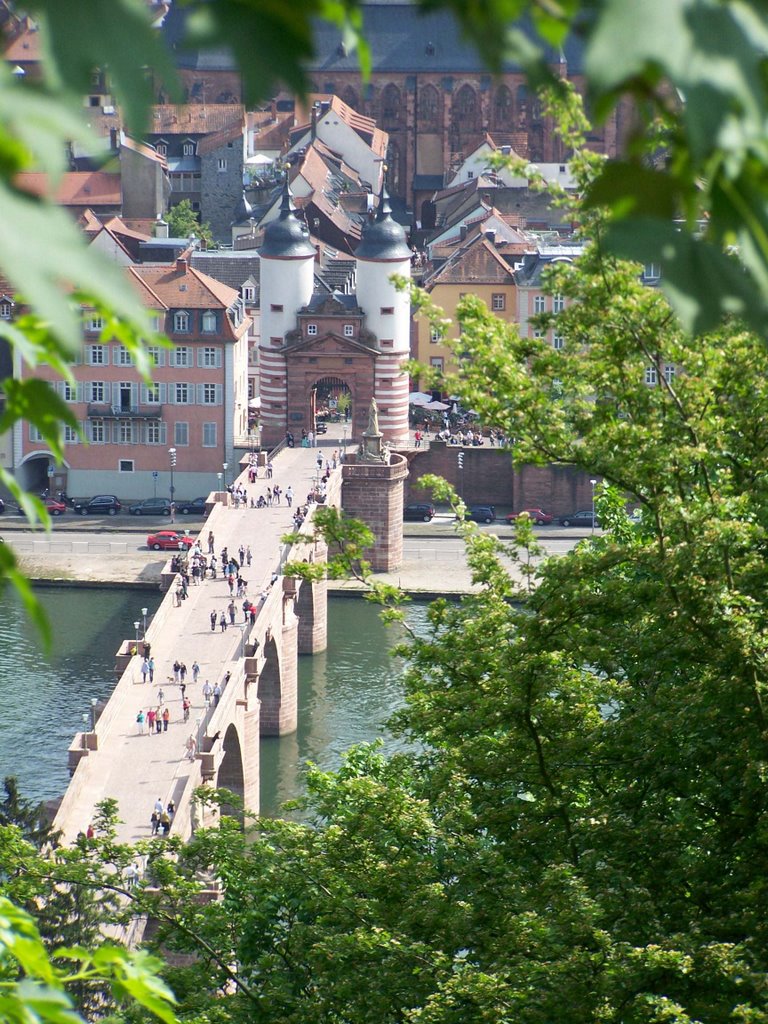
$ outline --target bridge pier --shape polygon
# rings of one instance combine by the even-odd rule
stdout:
[[[293,610],[296,593],[295,580],[284,578],[284,587],[282,595],[282,621],[269,629],[265,637],[263,655],[264,659],[258,682],[258,696],[261,703],[261,735],[283,735],[295,731],[297,727],[297,670],[298,648],[298,620]],[[279,630],[279,637],[274,634]]]
[[[327,580],[324,578],[317,582],[301,581],[297,580],[297,596],[295,611],[298,618],[298,653],[312,655],[327,649]],[[309,560],[312,563],[327,563],[327,544],[318,540],[315,544]]]
[[[345,514],[364,521],[374,533],[374,546],[365,553],[374,572],[391,572],[399,568],[402,562],[403,540],[402,532],[404,484],[409,471],[406,458],[398,453],[391,453],[389,463],[375,463],[367,462],[354,455],[348,455],[342,467],[343,475],[342,503]]]

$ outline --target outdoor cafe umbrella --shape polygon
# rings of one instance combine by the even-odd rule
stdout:
[[[420,406],[424,406],[432,400],[432,395],[416,391],[409,394],[409,404]]]
[[[443,411],[448,409],[450,407],[448,405],[442,402],[438,401],[431,401],[423,405],[423,408],[430,410],[439,411]]]

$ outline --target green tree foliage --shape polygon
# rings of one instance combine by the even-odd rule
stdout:
[[[194,235],[202,242],[205,249],[213,245],[213,238],[210,226],[207,222],[201,224],[198,213],[193,210],[190,200],[184,199],[177,204],[171,207],[166,215],[170,237],[187,238]]]

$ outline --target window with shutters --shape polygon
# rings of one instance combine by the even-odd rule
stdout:
[[[2,301],[0,304],[0,319],[7,320],[11,320],[12,314],[13,304],[8,301]]]
[[[217,399],[217,394],[218,388],[216,384],[201,384],[202,398],[202,404],[206,404],[211,405],[218,404]]]
[[[154,383],[145,386],[144,401],[145,404],[160,404],[161,400],[161,387],[159,383]]]
[[[92,332],[100,332],[104,326],[104,321],[102,317],[95,315],[89,315],[86,319],[86,330]]]
[[[97,345],[95,344],[87,346],[86,352],[87,358],[87,363],[90,365],[104,365],[107,361],[106,357],[107,351],[103,345]]]
[[[123,419],[118,421],[118,439],[120,444],[131,444],[136,443],[137,439],[136,434],[136,425],[133,420]]]
[[[78,400],[77,395],[77,385],[66,381],[62,383],[61,392],[63,400],[67,402],[75,402]]]
[[[114,360],[116,365],[127,366],[133,365],[133,359],[131,354],[127,348],[122,345],[118,345],[115,350]]]
[[[217,422],[209,422],[203,423],[202,442],[203,447],[215,448],[217,445]]]
[[[553,334],[552,343],[554,349],[559,350],[564,347],[564,335],[554,332]]]
[[[88,435],[91,443],[105,443],[105,431],[103,419],[93,419],[89,421]]]
[[[79,442],[79,436],[76,430],[72,427],[68,425],[65,425],[64,432],[64,442],[67,444],[74,444]]]
[[[645,385],[654,386],[658,384],[658,375],[656,365],[646,367],[645,372]]]
[[[165,426],[158,421],[148,421],[145,425],[145,443],[155,445],[163,443],[161,427]]]
[[[175,333],[188,333],[190,328],[190,316],[188,312],[184,311],[175,311],[173,319],[173,328]]]
[[[664,376],[667,383],[672,383],[676,375],[676,368],[674,364],[665,364],[664,369]]]
[[[180,368],[187,368],[193,366],[192,349],[188,346],[176,346],[171,353],[170,366]]]
[[[163,350],[158,346],[148,346],[147,351],[148,356],[152,365],[156,367],[163,366],[165,357]]]
[[[433,345],[439,343],[442,339],[442,333],[439,327],[432,325],[430,327],[430,341]]]
[[[221,353],[219,349],[210,346],[206,346],[199,350],[198,359],[198,366],[205,368],[216,368],[220,366],[220,357]]]
[[[92,403],[99,404],[104,403],[106,400],[105,382],[101,381],[91,381],[89,387],[89,399]]]
[[[188,446],[189,442],[189,426],[188,422],[177,422],[174,426],[174,443],[178,446]]]
[[[211,311],[205,311],[202,316],[202,331],[205,333],[215,333],[217,329],[217,317],[215,313]]]
[[[564,296],[559,294],[553,297],[553,312],[560,313],[564,310],[565,306]]]
[[[177,404],[190,404],[191,400],[190,387],[189,383],[179,382],[173,385],[174,403]]]
[[[544,296],[538,295],[534,297],[534,313],[538,314],[545,312],[546,308],[546,300]]]
[[[43,442],[43,437],[40,431],[36,426],[30,424],[29,432],[30,442]]]

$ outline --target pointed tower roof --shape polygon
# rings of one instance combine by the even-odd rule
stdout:
[[[268,224],[264,232],[264,240],[260,253],[262,257],[273,258],[304,258],[315,255],[315,247],[310,243],[308,228],[296,218],[287,176],[284,184],[279,217]]]
[[[253,208],[246,198],[246,190],[243,189],[241,198],[235,209],[232,226],[242,224],[251,219],[253,215]]]
[[[392,219],[388,195],[383,186],[376,218],[364,228],[361,242],[355,252],[356,258],[372,261],[400,261],[411,258],[411,251],[407,242],[404,228]]]

